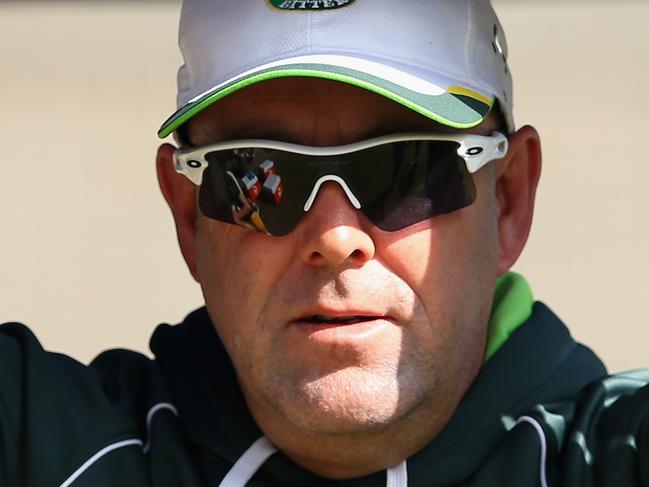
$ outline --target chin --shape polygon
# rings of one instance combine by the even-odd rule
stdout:
[[[393,374],[372,373],[358,368],[348,367],[326,375],[302,380],[298,386],[292,389],[295,393],[290,396],[283,395],[284,416],[304,429],[322,434],[351,434],[375,432],[399,422],[421,402],[421,398],[413,393],[411,384],[407,386]]]

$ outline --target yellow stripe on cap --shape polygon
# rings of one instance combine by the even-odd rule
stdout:
[[[493,99],[485,96],[471,89],[459,86],[450,86],[447,91],[452,94],[460,95],[469,97],[481,102],[491,107],[493,103]]]

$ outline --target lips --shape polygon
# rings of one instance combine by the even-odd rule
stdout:
[[[317,324],[330,324],[351,325],[374,320],[377,319],[377,316],[361,316],[357,315],[349,316],[336,316],[318,315],[314,315],[300,321]]]
[[[319,345],[328,347],[343,344],[360,346],[374,340],[398,324],[394,318],[378,310],[329,308],[317,307],[305,311],[289,322],[289,329],[297,332],[300,340],[306,339],[309,346]]]
[[[388,316],[381,311],[364,309],[352,308],[343,309],[339,308],[319,307],[310,309],[302,313],[290,322],[295,324],[321,326],[337,326],[354,325],[372,322],[378,320],[386,320],[393,321],[392,317]]]

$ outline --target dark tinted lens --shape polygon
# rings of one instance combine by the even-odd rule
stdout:
[[[410,141],[383,145],[344,155],[325,157],[316,157],[269,149],[257,148],[216,151],[207,155],[208,167],[204,173],[199,198],[201,211],[207,217],[256,229],[275,236],[282,236],[293,230],[304,213],[304,205],[320,176],[333,175],[341,177],[361,203],[363,213],[380,228],[387,231],[394,231],[426,219],[470,205],[475,200],[475,186],[463,160],[457,155],[458,143],[442,141]]]
[[[208,217],[260,230],[271,235],[280,236],[289,233],[295,226],[304,213],[304,203],[313,185],[317,168],[304,163],[305,156],[281,151],[259,148],[217,151],[207,155],[208,167],[205,171],[199,197],[200,210]]]
[[[385,231],[394,231],[435,216],[453,211],[470,205],[475,200],[475,188],[472,177],[466,168],[465,161],[456,154],[460,144],[450,141],[407,141],[366,150],[366,164],[364,170],[357,166],[357,174],[345,179],[353,183],[352,191],[359,197],[363,206],[363,211],[374,224]],[[360,173],[365,173],[364,179]]]

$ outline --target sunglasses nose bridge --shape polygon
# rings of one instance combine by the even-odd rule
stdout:
[[[343,179],[336,175],[326,175],[319,178],[314,185],[309,197],[306,202],[304,207],[304,211],[307,212],[310,210],[314,203],[321,186],[326,182],[331,181],[338,183],[342,188],[351,203],[357,210],[361,208],[361,204]]]

